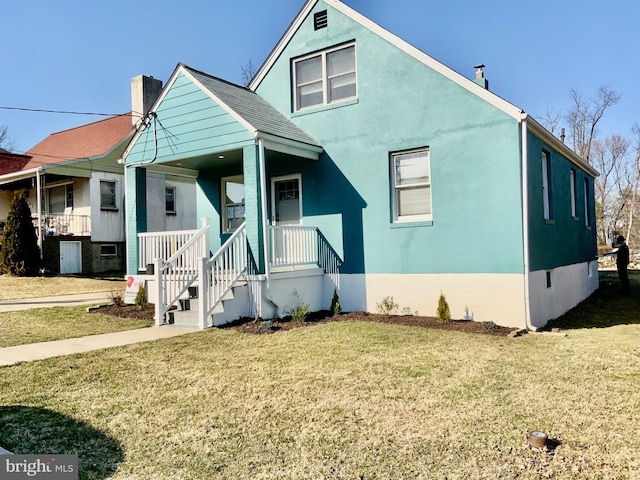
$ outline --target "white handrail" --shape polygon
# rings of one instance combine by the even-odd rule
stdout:
[[[193,237],[198,234],[199,230],[184,230],[180,231],[160,232],[146,232],[138,234],[139,242],[139,270],[146,270],[148,264],[154,263],[157,258],[167,259],[172,256],[185,244]]]
[[[244,222],[225,243],[203,266],[202,297],[206,299],[206,304],[202,304],[201,316],[201,328],[206,328],[210,317],[214,309],[222,302],[223,298],[247,271],[249,260],[249,254],[247,245],[246,224]]]
[[[156,258],[154,263],[157,293],[157,300],[155,306],[155,315],[156,325],[160,325],[165,314],[188,290],[198,278],[198,266],[204,252],[208,250],[208,238],[209,225],[205,222],[203,228],[189,239],[166,261],[161,258]]]

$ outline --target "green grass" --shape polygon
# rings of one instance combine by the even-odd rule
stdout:
[[[17,453],[78,453],[81,479],[358,479],[468,478],[499,479],[639,479],[640,475],[640,327],[632,313],[612,312],[621,306],[612,285],[610,294],[593,297],[578,308],[583,323],[592,326],[622,321],[606,328],[576,328],[567,317],[563,321],[569,336],[527,335],[514,339],[364,322],[339,322],[259,336],[215,329],[160,341],[0,368],[0,445]],[[524,440],[528,430],[542,430],[561,445],[550,453],[532,451]],[[592,303],[605,302],[599,310]]]
[[[12,312],[0,313],[0,348],[9,346],[26,344],[114,332],[151,326],[152,322],[132,319],[126,319],[86,312],[86,307],[79,306],[77,307],[63,307],[43,308]]]
[[[119,291],[123,293],[126,285],[123,276],[107,276],[100,278],[61,275],[53,277],[17,277],[5,275],[0,275],[0,300],[8,300],[52,296],[79,293],[104,292]]]

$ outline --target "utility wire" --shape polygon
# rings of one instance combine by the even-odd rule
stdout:
[[[58,110],[41,109],[37,109],[18,107],[0,106],[0,109],[5,110],[11,110],[33,112],[42,112],[47,113],[66,114],[83,115],[106,116],[110,117],[125,116],[134,116],[142,118],[141,115],[135,115],[131,112],[116,114],[107,113],[87,112],[66,111]]]

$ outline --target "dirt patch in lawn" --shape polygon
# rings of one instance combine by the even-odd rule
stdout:
[[[282,319],[258,320],[243,318],[219,328],[230,328],[242,333],[257,334],[270,334],[291,329],[308,327],[331,322],[344,321],[363,321],[402,325],[479,334],[505,336],[515,329],[496,325],[491,322],[482,322],[454,320],[449,323],[441,323],[437,318],[433,317],[406,315],[389,315],[360,312],[345,313],[334,316],[328,311],[309,313],[305,322],[294,321],[287,317]],[[154,314],[154,304],[148,304],[145,309],[139,310],[133,305],[123,304],[121,305],[106,305],[90,310],[95,313],[101,313],[118,317],[153,320]]]
[[[142,309],[138,309],[134,304],[121,304],[119,305],[111,304],[109,305],[102,305],[98,307],[94,307],[90,309],[90,313],[97,313],[114,316],[114,317],[147,320],[154,321],[155,306],[152,304],[148,304]]]

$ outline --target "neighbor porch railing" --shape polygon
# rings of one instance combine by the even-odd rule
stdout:
[[[91,235],[91,219],[89,215],[75,215],[53,214],[46,214],[41,216],[43,231],[45,236],[63,236],[68,235],[83,236],[87,236]],[[38,217],[33,215],[32,220],[37,230],[38,225]]]

